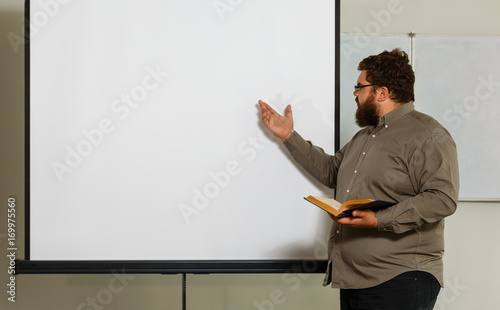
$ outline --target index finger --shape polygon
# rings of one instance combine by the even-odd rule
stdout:
[[[262,110],[264,110],[264,109],[269,111],[274,112],[274,108],[273,110],[268,104],[261,100],[258,101],[258,102]]]

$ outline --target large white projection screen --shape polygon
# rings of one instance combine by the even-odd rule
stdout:
[[[303,199],[307,195],[332,195],[331,191],[314,181],[294,163],[279,141],[267,134],[260,121],[257,101],[261,98],[282,113],[287,104],[292,104],[296,130],[329,153],[333,153],[335,29],[334,1],[314,0],[203,1],[199,0],[75,0],[51,2],[49,7],[45,1],[30,1],[30,195],[30,260],[243,260],[320,259],[318,248],[327,238],[330,219]]]

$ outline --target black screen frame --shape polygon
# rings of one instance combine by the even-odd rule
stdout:
[[[143,260],[75,261],[43,261],[30,259],[30,226],[31,222],[30,213],[30,74],[30,0],[25,0],[25,7],[25,259],[16,261],[16,274],[97,274],[123,272],[141,274],[177,274],[181,273],[202,274],[260,273],[264,274],[275,273],[324,273],[327,268],[327,260],[212,260]],[[335,8],[335,56],[334,87],[335,91],[334,102],[334,148],[336,153],[340,148],[340,32],[340,0],[333,0]]]

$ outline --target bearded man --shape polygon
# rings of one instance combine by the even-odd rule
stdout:
[[[294,130],[291,106],[287,106],[283,117],[263,101],[259,101],[263,122],[271,132],[282,140],[285,146],[297,162],[322,183],[334,189],[337,201],[368,198],[395,202],[393,206],[378,211],[364,210],[353,211],[352,217],[338,219],[334,216],[329,241],[328,266],[324,283],[340,289],[341,309],[433,309],[443,280],[444,218],[454,213],[457,208],[459,181],[456,146],[448,131],[433,118],[414,109],[414,87],[415,77],[407,54],[399,49],[364,58],[359,65],[360,74],[353,90],[357,105],[356,122],[362,129],[340,150],[333,155],[326,154],[322,149],[305,140]]]

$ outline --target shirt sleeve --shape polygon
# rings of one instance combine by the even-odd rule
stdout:
[[[459,177],[457,155],[455,144],[451,136],[435,135],[428,138],[415,148],[409,159],[408,168],[411,182],[416,194],[401,201],[392,207],[376,212],[379,230],[390,231],[401,233],[418,228],[427,223],[434,223],[455,212],[458,200]]]
[[[331,188],[336,188],[338,169],[342,160],[343,154],[342,150],[333,155],[326,154],[322,148],[315,146],[309,141],[304,140],[295,130],[290,137],[284,143],[284,145],[288,150],[294,159],[314,177],[323,184]]]

